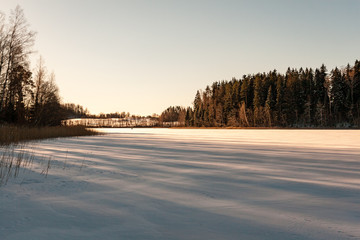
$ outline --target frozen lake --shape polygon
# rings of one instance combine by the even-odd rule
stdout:
[[[330,239],[360,239],[360,130],[282,130],[158,129],[102,129],[107,135],[41,141],[26,146],[36,157],[33,163],[15,179],[10,179],[6,185],[0,187],[0,240],[91,239],[159,239],[163,240],[182,239]],[[47,177],[42,173],[50,159],[51,165]]]

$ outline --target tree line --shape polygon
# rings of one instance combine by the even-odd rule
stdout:
[[[328,73],[324,64],[319,68],[294,69],[288,68],[285,74],[281,74],[274,70],[267,73],[261,73],[250,75],[245,75],[239,79],[234,78],[230,81],[222,81],[216,82],[202,90],[197,91],[192,107],[169,107],[160,116],[160,120],[167,121],[176,121],[184,126],[207,127],[360,127],[360,63],[357,59],[352,67],[348,64],[345,68],[340,69],[336,67]]]
[[[349,65],[340,69],[336,67],[329,72],[323,64],[320,68],[293,69],[289,68],[284,75],[275,70],[265,73],[246,75],[239,79],[234,78],[230,81],[222,81],[216,82],[202,90],[197,91],[192,107],[169,107],[159,117],[159,124],[177,122],[175,125],[202,127],[337,127],[360,127],[360,63],[357,59],[353,66]],[[62,119],[84,117],[123,118],[131,115],[127,113],[115,113],[90,116],[88,110],[79,105],[71,104],[61,104],[58,88],[55,83],[55,74],[47,71],[44,61],[40,58],[35,69],[31,70],[29,60],[35,40],[35,32],[30,30],[22,9],[18,5],[11,13],[7,21],[4,13],[0,13],[0,124],[8,123],[13,124],[27,124],[39,126],[48,125],[60,125]]]
[[[58,88],[55,82],[55,73],[48,73],[41,56],[35,69],[31,70],[29,57],[33,53],[32,48],[34,44],[36,33],[30,29],[23,11],[18,5],[11,13],[7,21],[5,14],[0,12],[0,124],[16,124],[23,125],[25,124],[38,126],[51,125],[59,125],[62,119],[71,114],[83,115],[84,111],[71,105],[61,105]]]
[[[12,10],[8,19],[4,13],[0,12],[0,125],[5,124],[27,125],[40,126],[49,126],[60,125],[62,120],[72,118],[120,118],[131,117],[130,113],[111,113],[107,114],[91,115],[87,109],[80,105],[72,103],[61,104],[58,87],[55,82],[55,73],[49,73],[44,63],[44,60],[40,57],[35,68],[30,70],[30,56],[33,52],[32,49],[34,45],[36,33],[31,30],[21,7],[17,6],[14,10]]]

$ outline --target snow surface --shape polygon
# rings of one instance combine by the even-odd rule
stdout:
[[[98,136],[57,139],[31,143],[25,147],[37,157],[31,166],[21,171],[19,176],[0,187],[0,240],[90,239],[241,239],[360,239],[360,131],[354,130],[242,130],[136,129],[101,129],[109,134]],[[48,175],[41,174],[50,160],[51,164]]]

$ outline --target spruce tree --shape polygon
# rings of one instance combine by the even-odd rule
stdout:
[[[331,106],[332,112],[336,118],[336,122],[340,122],[344,120],[347,107],[346,104],[346,96],[347,88],[344,77],[340,70],[336,67],[331,73],[331,91],[330,89],[331,97]]]
[[[272,114],[275,103],[273,98],[272,87],[270,84],[270,88],[269,86],[266,100],[265,105],[265,110],[267,117],[266,119],[269,127],[272,127]]]

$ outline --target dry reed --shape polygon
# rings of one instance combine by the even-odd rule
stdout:
[[[10,146],[12,147],[3,147],[0,153],[0,186],[6,184],[11,177],[16,178],[18,175],[21,167],[27,167],[33,163],[34,157],[33,153],[29,152],[27,152],[21,147],[16,152],[14,146]]]
[[[55,127],[29,127],[7,126],[0,126],[0,146],[4,146],[13,144],[17,144],[23,142],[33,140],[39,140],[51,138],[67,137],[96,135],[99,134],[98,132],[88,129],[82,126],[67,127],[63,126]]]
[[[62,126],[58,127],[46,127],[36,128],[13,126],[0,126],[0,186],[6,184],[10,178],[16,178],[18,175],[21,168],[25,168],[30,166],[34,160],[34,153],[25,151],[23,147],[24,147],[27,141],[47,139],[51,138],[68,137],[81,136],[98,135],[99,133],[81,126],[67,127]],[[41,173],[47,177],[49,170],[51,167],[51,157],[49,158],[46,165]]]

